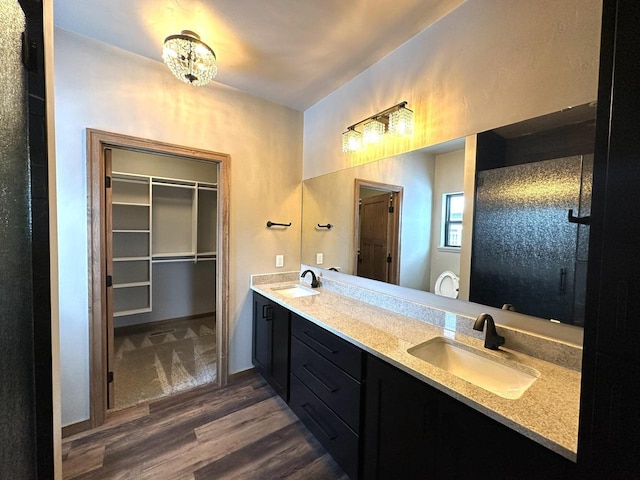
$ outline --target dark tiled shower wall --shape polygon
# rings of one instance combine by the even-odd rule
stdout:
[[[18,0],[26,18],[27,69],[22,71],[14,64],[14,73],[3,87],[3,91],[17,92],[15,108],[3,122],[3,148],[7,146],[0,165],[0,213],[2,224],[0,231],[0,276],[1,280],[0,325],[0,376],[2,408],[0,412],[0,474],[1,478],[53,478],[53,433],[50,278],[47,145],[45,95],[43,14],[42,1]],[[19,100],[25,91],[19,86],[26,81],[26,101]],[[20,42],[11,46],[13,52],[20,51]],[[2,8],[15,9],[18,4],[4,4]]]
[[[48,177],[47,130],[46,122],[43,11],[41,1],[20,0],[27,18],[27,30],[32,48],[30,53],[31,59],[28,75],[29,141],[29,156],[31,175],[32,251],[33,325],[33,331],[35,371],[35,399],[37,471],[39,479],[53,478],[53,421],[52,389],[50,264]]]

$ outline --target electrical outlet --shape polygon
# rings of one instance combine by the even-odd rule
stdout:
[[[317,253],[316,256],[316,264],[319,265],[323,264],[323,253]]]
[[[284,255],[283,255],[279,254],[281,255],[276,255],[275,266],[278,268],[280,268],[284,266]]]

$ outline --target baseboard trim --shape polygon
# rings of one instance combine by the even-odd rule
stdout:
[[[169,326],[173,323],[183,321],[194,320],[207,317],[215,317],[216,311],[210,312],[163,320],[119,327],[114,327],[114,333],[116,330],[118,334],[129,335],[139,333],[143,333],[153,329],[161,330]]]
[[[228,380],[227,385],[231,385],[237,383],[239,383],[255,375],[257,371],[255,367],[253,367],[246,370],[232,374],[228,374]]]
[[[88,419],[83,421],[72,424],[62,427],[62,438],[64,438],[92,429],[93,427],[91,419]]]

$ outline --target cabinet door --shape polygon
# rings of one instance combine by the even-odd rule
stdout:
[[[287,402],[289,395],[289,360],[290,312],[285,308],[272,302],[260,295],[254,293],[253,328],[252,363],[280,396]]]
[[[523,480],[543,479],[547,480],[568,478],[568,469],[575,464],[494,420],[443,394],[440,399],[438,424],[439,440],[437,452],[437,479],[458,479],[465,480],[471,478],[513,479]]]
[[[289,377],[290,355],[290,311],[275,303],[270,305],[273,310],[272,339],[271,384],[280,396],[287,402],[289,398]]]
[[[364,479],[407,479],[438,478],[435,474],[435,455],[437,439],[436,424],[436,412],[439,392],[394,367],[371,356],[367,356],[367,365],[365,429]]]
[[[273,318],[273,310],[269,301],[260,295],[254,294],[253,329],[252,363],[267,380],[270,375],[271,367],[272,324]]]

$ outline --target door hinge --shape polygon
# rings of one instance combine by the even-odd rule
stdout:
[[[113,371],[108,371],[107,374],[107,383],[112,383],[114,380],[114,375]]]
[[[389,254],[387,258],[387,263],[392,263],[392,256]]]
[[[112,287],[113,283],[113,280],[111,275],[107,275],[106,278],[106,286],[108,287]]]
[[[105,176],[105,188],[111,188],[112,184],[112,178],[109,176]]]

